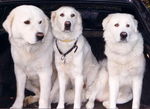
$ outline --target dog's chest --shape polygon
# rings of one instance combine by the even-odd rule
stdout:
[[[77,57],[75,55],[77,54],[70,52],[69,54],[65,56],[58,53],[57,56],[57,61],[56,59],[57,63],[61,64],[61,66],[66,67],[70,66],[74,66],[73,62],[75,57]]]
[[[28,52],[27,52],[23,50],[21,50],[21,51],[16,53],[17,56],[13,57],[15,58],[15,62],[16,60],[17,62],[22,64],[26,66],[27,66],[32,63],[33,63],[34,59],[35,61],[36,59],[37,58],[35,54]]]
[[[73,54],[69,54],[68,56],[64,57],[63,56],[59,54],[59,55],[56,60],[57,65],[63,70],[66,72],[68,71],[72,71],[72,68],[73,70],[76,66],[74,62],[74,58]],[[62,58],[63,58],[63,59],[62,60]]]
[[[111,58],[113,61],[121,65],[125,65],[126,67],[126,64],[130,64],[131,62],[132,61],[128,58],[120,56],[116,56],[115,58],[115,56]],[[117,57],[118,57],[118,58],[117,59]]]
[[[34,54],[29,52],[27,52],[23,50],[15,51],[15,50],[12,52],[14,63],[20,66],[20,68],[22,68],[27,75],[31,76],[35,75],[35,71],[36,73],[40,68],[41,70],[41,63],[39,57],[38,59],[39,55],[38,54]]]
[[[109,61],[113,61],[115,63],[119,65],[126,65],[132,63],[132,62],[134,58],[133,56],[129,54],[127,55],[120,55],[119,53],[113,52],[109,50],[105,50],[107,51],[105,52]]]
[[[74,43],[58,43],[57,41],[57,46],[55,42],[55,54],[57,63],[61,64],[64,68],[65,67],[72,65],[74,58],[76,58],[76,56],[78,49],[78,45],[74,45]]]
[[[38,71],[39,68],[32,66],[26,66],[24,70],[25,70],[26,76],[27,74],[28,79],[33,79],[37,74],[39,70]],[[36,68],[37,68],[37,69],[36,70]]]
[[[58,70],[58,74],[60,72],[61,73],[62,72],[66,74],[67,76],[71,77],[75,77],[76,73],[78,73],[78,68],[79,70],[81,66],[78,66],[76,61],[78,60],[78,56],[77,58],[76,54],[72,53],[69,54],[65,57],[63,57],[64,58],[66,59],[62,59],[62,56],[62,55],[59,54],[59,53],[55,55],[56,57],[55,56],[56,60],[55,58],[56,64],[56,66]]]
[[[60,70],[61,69],[60,71],[62,71],[64,73],[65,73],[66,76],[70,78],[69,79],[73,80],[79,75],[80,75],[81,72],[79,72],[80,68],[74,64],[72,63],[70,63],[66,65],[61,64],[60,68],[61,66]],[[60,73],[61,73],[61,72],[60,72]]]
[[[138,66],[134,65],[135,64],[131,61],[132,62],[129,61],[128,63],[124,64],[114,63],[116,64],[109,69],[111,69],[110,72],[111,74],[111,72],[114,68],[115,74],[116,75],[119,77],[119,83],[121,86],[125,86],[123,85],[127,86],[131,86],[132,82],[133,79],[135,75],[137,75],[138,70]],[[112,73],[114,73],[113,71]]]

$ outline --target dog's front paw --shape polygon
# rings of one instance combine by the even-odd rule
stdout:
[[[13,107],[13,106],[8,109],[17,109],[17,107]]]
[[[64,105],[58,104],[57,109],[64,109]]]
[[[79,105],[74,105],[73,109],[81,109],[81,106]]]
[[[22,106],[13,106],[11,107],[9,108],[11,109],[22,109]]]
[[[109,101],[105,101],[102,103],[105,108],[108,109],[118,109],[118,107],[114,108],[110,107],[109,105]]]
[[[93,109],[94,107],[94,102],[92,102],[88,101],[86,105],[86,109]]]
[[[41,108],[45,109],[49,109],[50,108],[50,104],[49,103],[41,102],[40,100],[39,105],[39,109],[43,109]]]
[[[112,107],[108,108],[105,109],[120,109],[118,107],[114,108],[110,108]]]
[[[8,109],[16,109],[18,107],[13,107],[13,106]]]
[[[11,109],[22,109],[23,105],[24,104],[16,101],[15,102],[10,108]]]
[[[105,108],[108,109],[109,109],[109,102],[107,101],[105,101],[102,103]]]
[[[51,106],[39,105],[39,107],[37,108],[42,109],[51,109]]]

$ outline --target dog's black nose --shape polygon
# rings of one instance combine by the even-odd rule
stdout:
[[[121,32],[120,34],[121,40],[125,40],[127,37],[127,33],[125,32]]]
[[[66,21],[64,25],[65,25],[65,30],[70,30],[71,24],[71,22],[70,21]]]
[[[36,35],[37,41],[39,41],[43,39],[44,37],[44,33],[41,32],[37,32]]]

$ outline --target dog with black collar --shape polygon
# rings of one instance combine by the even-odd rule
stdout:
[[[86,88],[88,88],[93,82],[97,75],[98,70],[100,66],[99,65],[96,59],[92,53],[91,48],[89,44],[82,34],[82,22],[80,13],[78,11],[71,7],[65,6],[58,8],[57,10],[52,12],[51,15],[52,32],[55,38],[54,45],[54,51],[56,68],[58,72],[59,93],[59,102],[57,108],[58,109],[63,109],[65,101],[67,101],[65,95],[65,91],[67,96],[68,95],[67,90],[68,87],[73,87],[74,93],[75,91],[74,99],[73,104],[74,102],[74,109],[80,109],[81,107],[83,86],[86,84]]]

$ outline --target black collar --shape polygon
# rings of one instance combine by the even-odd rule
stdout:
[[[67,52],[63,53],[59,48],[57,43],[57,39],[54,41],[56,41],[56,45],[57,49],[59,52],[63,57],[64,59],[66,55],[70,53],[73,49],[75,49],[74,52],[75,53],[76,52],[78,48],[77,43],[78,40],[76,40],[74,44]],[[62,60],[63,60],[63,59],[62,58]]]

